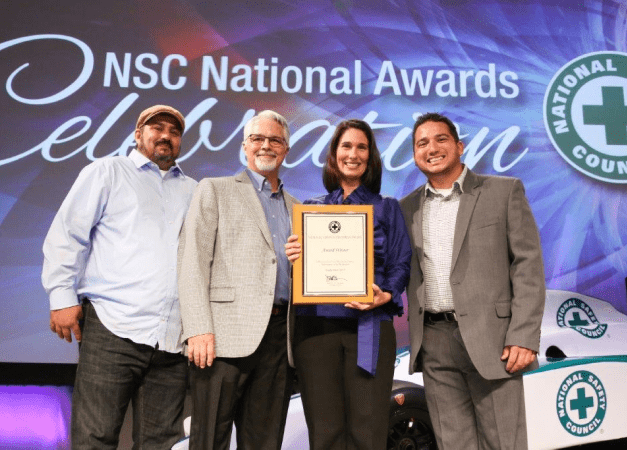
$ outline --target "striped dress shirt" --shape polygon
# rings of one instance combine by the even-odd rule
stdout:
[[[422,224],[423,228],[424,272],[426,299],[426,310],[433,313],[448,311],[454,311],[454,306],[450,281],[454,235],[456,221],[462,190],[463,181],[468,170],[465,166],[463,172],[453,184],[452,189],[442,191],[432,187],[430,183],[426,184]]]

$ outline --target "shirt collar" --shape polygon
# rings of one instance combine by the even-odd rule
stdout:
[[[136,149],[133,149],[128,157],[135,165],[138,169],[153,162],[150,159]],[[185,177],[184,173],[176,161],[175,164],[168,170],[174,172],[178,172],[181,176]]]
[[[361,183],[346,199],[342,198],[344,193],[342,188],[337,189],[331,193],[327,195],[327,201],[333,204],[371,204],[373,198],[377,196],[374,194],[367,188]]]
[[[255,189],[259,192],[261,192],[266,189],[272,192],[272,187],[269,181],[262,175],[246,167],[246,171]],[[278,188],[277,193],[281,193],[283,186],[282,182],[279,178],[278,183]]]
[[[459,193],[463,193],[463,183],[467,174],[468,170],[467,166],[465,164],[463,170],[459,176],[453,183],[453,191],[458,191]],[[438,195],[437,191],[432,186],[428,180],[425,186],[425,198],[431,193],[433,195]]]

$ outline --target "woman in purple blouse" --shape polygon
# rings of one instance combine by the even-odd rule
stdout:
[[[349,449],[363,449],[380,450],[386,447],[390,397],[395,362],[396,338],[392,320],[394,315],[403,315],[402,294],[409,280],[411,246],[397,199],[380,196],[382,165],[372,130],[366,122],[359,120],[346,120],[339,124],[333,136],[323,171],[323,183],[329,194],[308,200],[307,204],[374,204],[374,231],[375,265],[374,303],[351,302],[341,305],[299,306],[296,311],[294,357],[309,434],[310,448],[314,450]],[[296,243],[297,236],[291,236],[286,247],[286,255],[293,263],[300,255],[300,244]]]

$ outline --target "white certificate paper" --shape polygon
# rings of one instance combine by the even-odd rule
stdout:
[[[323,214],[303,213],[303,238],[304,256],[303,295],[348,296],[367,295],[366,277],[366,260],[367,256],[366,241],[366,216],[362,214]]]
[[[373,205],[295,205],[293,213],[294,234],[298,235],[301,246],[301,257],[295,261],[293,271],[293,303],[300,304],[344,303],[354,301],[367,303],[374,300],[372,285],[374,281]]]

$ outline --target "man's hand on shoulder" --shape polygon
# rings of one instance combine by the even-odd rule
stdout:
[[[203,334],[188,338],[187,342],[188,348],[188,355],[189,361],[193,363],[198,367],[202,369],[208,366],[211,366],[215,357],[215,338],[214,334]]]
[[[513,345],[514,346],[505,346],[501,358],[502,361],[508,361],[505,368],[508,373],[514,373],[527,367],[536,359],[536,352],[526,348]]]
[[[81,304],[74,306],[56,310],[51,310],[50,315],[50,330],[55,333],[62,339],[64,339],[68,342],[72,342],[72,334],[73,332],[77,342],[80,342],[82,338],[79,324],[79,320],[83,318],[83,313]]]

